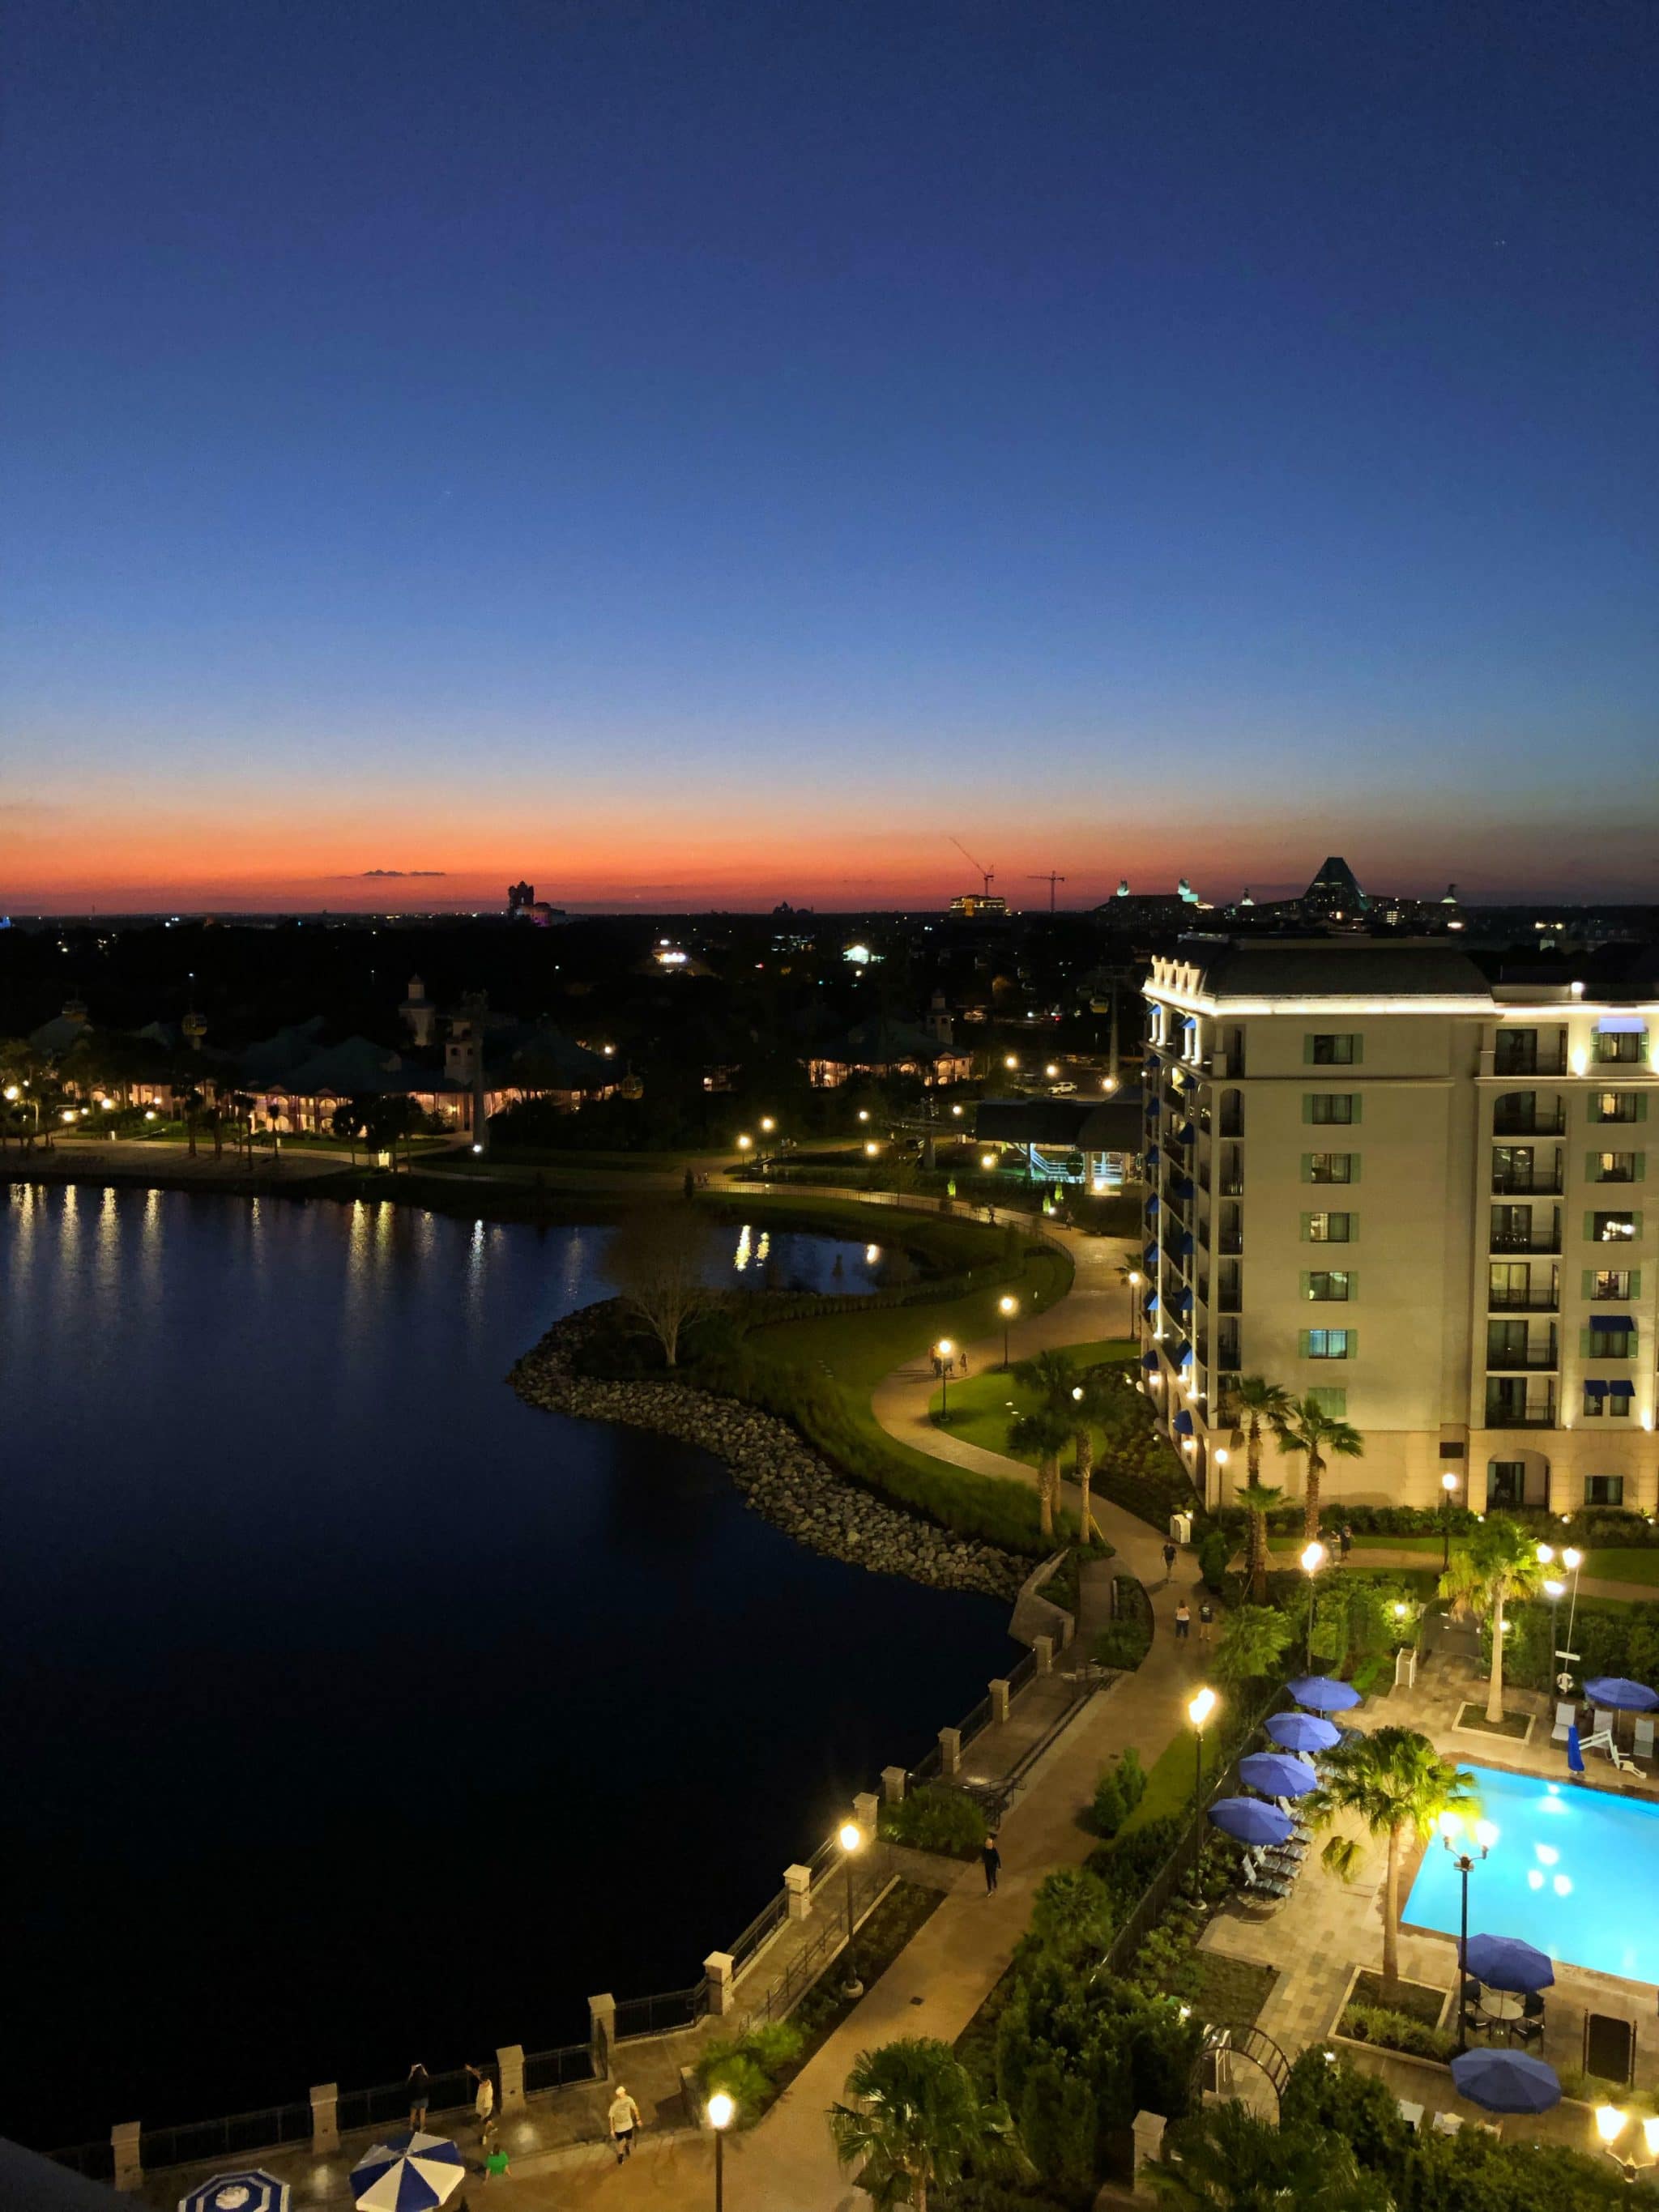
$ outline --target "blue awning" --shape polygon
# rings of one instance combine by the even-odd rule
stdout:
[[[1146,1249],[1143,1254],[1143,1265],[1149,1269],[1156,1266],[1159,1255],[1159,1246],[1155,1239]]]
[[[1159,1301],[1157,1291],[1151,1291],[1143,1303],[1143,1312],[1149,1316],[1158,1310]]]
[[[1159,1372],[1160,1364],[1158,1355],[1149,1349],[1143,1356],[1141,1363],[1144,1370],[1150,1373]]]
[[[1178,1256],[1184,1257],[1191,1255],[1194,1249],[1194,1242],[1191,1232],[1183,1231],[1176,1241],[1175,1249]]]
[[[1154,1215],[1160,1208],[1160,1200],[1156,1194],[1150,1194],[1144,1201],[1144,1211],[1148,1215]]]
[[[1635,1384],[1628,1380],[1617,1380],[1607,1382],[1607,1390],[1609,1396],[1629,1398],[1635,1395]]]
[[[1144,1065],[1147,1069],[1157,1071],[1162,1064],[1158,1054],[1149,1048],[1145,1051],[1143,1058]]]
[[[1155,1144],[1147,1147],[1145,1157],[1146,1165],[1150,1168],[1157,1168],[1160,1163],[1161,1154],[1159,1147]]]
[[[1194,1433],[1193,1419],[1190,1413],[1183,1409],[1176,1414],[1173,1425],[1176,1433],[1182,1436],[1190,1436]]]
[[[1587,1397],[1601,1398],[1607,1395],[1609,1386],[1607,1382],[1601,1380],[1587,1379],[1583,1386]]]
[[[1189,1343],[1184,1342],[1180,1346],[1176,1357],[1176,1364],[1183,1368],[1191,1364],[1194,1358],[1192,1346]]]
[[[1173,1196],[1184,1202],[1192,1200],[1195,1194],[1195,1186],[1189,1177],[1182,1176],[1174,1179],[1171,1187]]]
[[[1193,1140],[1194,1133],[1192,1122],[1187,1121],[1176,1133],[1176,1140],[1183,1145],[1189,1145]]]
[[[1637,1324],[1633,1317],[1621,1315],[1592,1315],[1589,1321],[1590,1330],[1615,1333],[1627,1333],[1635,1331]]]
[[[1183,1314],[1191,1311],[1194,1301],[1193,1293],[1190,1287],[1183,1285],[1176,1301],[1176,1310]]]

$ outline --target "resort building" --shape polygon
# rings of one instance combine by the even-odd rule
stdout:
[[[1659,1217],[1647,1188],[1646,1124],[1659,1085],[1659,997],[1598,1001],[1582,983],[1493,983],[1471,957],[1443,943],[1192,939],[1152,963],[1143,1132],[1146,1189],[1141,1314],[1143,1379],[1208,1500],[1220,1503],[1245,1476],[1232,1389],[1240,1374],[1261,1374],[1300,1398],[1312,1392],[1364,1434],[1364,1456],[1331,1463],[1323,1486],[1333,1500],[1573,1509],[1659,1510],[1659,1449],[1654,1436]],[[1263,1476],[1299,1492],[1304,1463],[1267,1447]]]

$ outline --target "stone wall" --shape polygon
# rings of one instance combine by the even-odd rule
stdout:
[[[526,1401],[549,1410],[651,1430],[714,1452],[726,1462],[747,1504],[808,1548],[877,1572],[900,1575],[933,1587],[969,1589],[1012,1600],[1030,1571],[1030,1562],[982,1541],[960,1537],[886,1503],[843,1476],[784,1420],[741,1402],[668,1380],[603,1380],[578,1376],[570,1363],[596,1310],[589,1308],[563,1318],[512,1370],[508,1379]]]

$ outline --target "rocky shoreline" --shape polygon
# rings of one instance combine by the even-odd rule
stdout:
[[[748,1505],[807,1548],[874,1572],[902,1576],[932,1587],[969,1590],[1013,1600],[1033,1563],[979,1540],[961,1537],[884,1502],[845,1478],[782,1419],[738,1401],[669,1381],[596,1379],[575,1374],[571,1360],[599,1308],[587,1308],[563,1318],[513,1367],[507,1380],[526,1402],[547,1410],[652,1430],[708,1450],[725,1462]]]

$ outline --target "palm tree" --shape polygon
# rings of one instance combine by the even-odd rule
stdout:
[[[1232,1610],[1224,1619],[1215,1654],[1215,1672],[1224,1682],[1233,1685],[1271,1676],[1281,1660],[1293,1634],[1292,1623],[1276,1607],[1245,1604]]]
[[[1385,1838],[1387,1856],[1383,1896],[1383,1979],[1390,1984],[1399,1981],[1399,1874],[1402,1843],[1411,1837],[1427,1838],[1442,1813],[1470,1805],[1475,1797],[1473,1778],[1441,1756],[1429,1739],[1414,1730],[1392,1725],[1366,1733],[1352,1729],[1325,1756],[1322,1785],[1303,1802],[1312,1823],[1322,1826],[1341,1812],[1357,1815],[1372,1836]],[[1322,1862],[1345,1881],[1352,1879],[1362,1856],[1362,1846],[1352,1838],[1334,1837],[1325,1845]]]
[[[1119,1370],[1103,1363],[1088,1366],[1070,1391],[1075,1447],[1075,1473],[1080,1492],[1079,1542],[1091,1544],[1097,1534],[1091,1511],[1091,1489],[1094,1459],[1094,1430],[1109,1418],[1119,1401],[1121,1389]]]
[[[1248,1416],[1246,1441],[1249,1482],[1253,1486],[1260,1484],[1262,1439],[1267,1428],[1276,1427],[1279,1419],[1290,1411],[1293,1401],[1285,1389],[1258,1375],[1240,1376],[1232,1393],[1237,1407]]]
[[[1316,1394],[1310,1392],[1300,1401],[1291,1400],[1286,1409],[1273,1419],[1273,1426],[1281,1452],[1301,1452],[1306,1456],[1307,1470],[1304,1491],[1304,1536],[1310,1540],[1316,1540],[1320,1532],[1320,1486],[1328,1456],[1362,1457],[1364,1442],[1359,1431],[1350,1424],[1327,1413]]]
[[[1460,1547],[1438,1585],[1439,1595],[1466,1604],[1490,1622],[1492,1656],[1486,1718],[1495,1727],[1503,1720],[1504,1610],[1508,1600],[1534,1595],[1546,1572],[1530,1531],[1510,1517],[1498,1516],[1477,1524],[1466,1545]]]
[[[1265,1601],[1269,1563],[1267,1515],[1283,1500],[1284,1492],[1281,1487],[1262,1485],[1252,1480],[1236,1495],[1248,1513],[1247,1579],[1249,1599],[1258,1606]]]
[[[999,2106],[982,2105],[969,2075],[947,2044],[933,2038],[905,2038],[860,2054],[846,2080],[845,2093],[850,2102],[831,2106],[828,2122],[837,2157],[845,2167],[859,2164],[859,2186],[882,2209],[905,2203],[927,2212],[929,2189],[934,2183],[947,2185],[958,2179],[969,2160],[1005,2162],[1016,2157],[1008,2117]]]
[[[1169,2155],[1146,2163],[1141,2171],[1158,2200],[1183,2212],[1261,2212],[1261,2207],[1297,2207],[1299,2212],[1383,2212],[1389,2200],[1381,2180],[1358,2166],[1350,2143],[1333,2133],[1306,2128],[1282,2128],[1256,2116],[1238,2100],[1206,2104],[1172,2131]]]
[[[1060,1492],[1060,1457],[1073,1432],[1069,1413],[1042,1404],[1032,1411],[1017,1414],[1008,1426],[1009,1449],[1018,1456],[1031,1455],[1037,1459],[1040,1531],[1046,1538],[1054,1535],[1054,1516]]]

